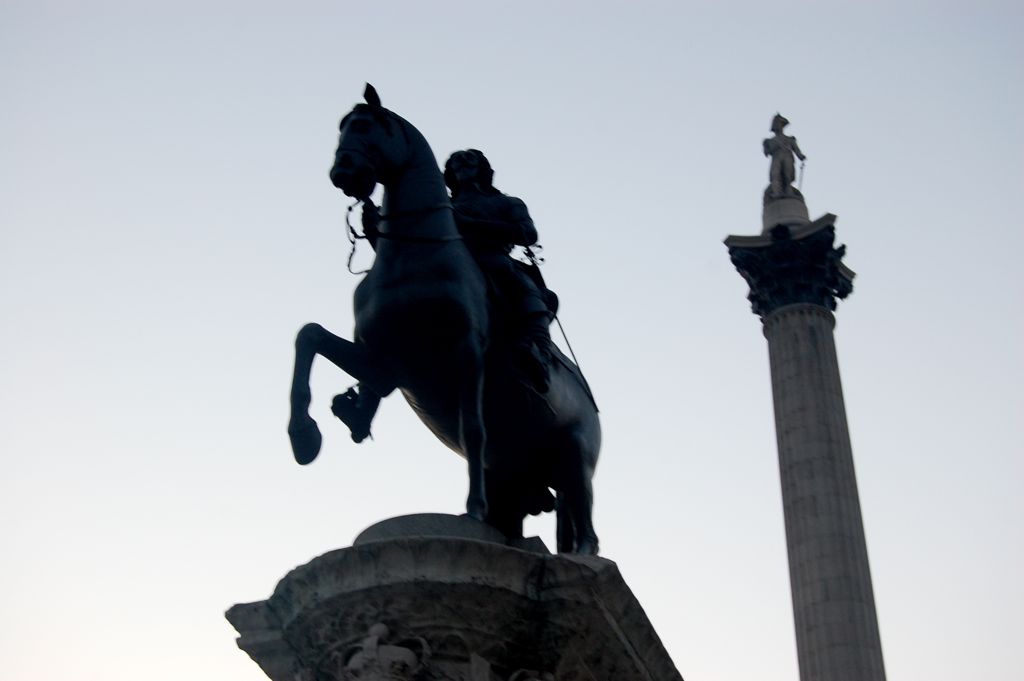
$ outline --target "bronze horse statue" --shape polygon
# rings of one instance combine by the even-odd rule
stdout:
[[[507,347],[497,335],[483,275],[458,232],[442,175],[434,155],[423,135],[407,121],[382,106],[375,90],[367,84],[364,100],[341,121],[339,143],[330,176],[333,183],[350,197],[366,201],[379,182],[385,189],[374,264],[354,293],[355,341],[348,341],[311,322],[302,327],[297,336],[288,431],[296,461],[307,465],[318,455],[322,437],[308,410],[311,399],[309,380],[313,358],[319,353],[381,397],[398,388],[425,425],[447,446],[467,459],[469,471],[468,515],[492,525],[510,537],[521,537],[524,516],[557,509],[558,551],[597,554],[599,543],[592,524],[592,478],[602,438],[597,410],[579,371],[557,348],[552,348],[549,390],[539,394],[513,369]]]

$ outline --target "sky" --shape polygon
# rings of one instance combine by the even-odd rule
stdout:
[[[768,165],[760,147],[778,110],[808,157],[802,186],[812,218],[832,212],[855,279],[853,295],[839,304],[835,331],[888,676],[891,680],[1024,680],[1024,504],[1018,489],[1024,481],[1024,284],[1018,265],[1024,245],[1017,201],[1024,190],[1024,7],[1012,2],[430,2],[128,2],[9,0],[0,5],[0,364],[0,657],[8,681],[258,680],[266,677],[236,645],[223,613],[231,604],[265,599],[287,570],[350,542],[366,525],[415,511],[462,513],[467,484],[463,461],[434,440],[397,395],[384,401],[371,440],[357,447],[329,412],[330,398],[354,382],[323,360],[314,364],[312,413],[324,430],[324,451],[309,468],[294,464],[285,432],[294,334],[308,320],[348,336],[355,278],[346,271],[345,198],[328,180],[340,119],[360,98],[365,81],[428,138],[440,162],[455,150],[474,146],[489,155],[498,188],[527,202],[545,248],[544,276],[562,299],[561,319],[601,407],[604,443],[595,483],[595,521],[604,557],[616,562],[686,681],[789,681],[797,672],[766,342],[722,241],[728,234],[757,234]],[[554,546],[553,517],[530,520],[526,529]]]

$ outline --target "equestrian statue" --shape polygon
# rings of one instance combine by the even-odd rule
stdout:
[[[330,176],[334,185],[363,204],[363,226],[377,256],[354,293],[355,340],[349,341],[312,322],[302,327],[297,336],[288,431],[295,459],[302,465],[314,461],[323,442],[316,422],[307,414],[311,400],[309,381],[313,357],[322,355],[358,381],[360,386],[334,398],[331,410],[348,425],[356,443],[366,437],[380,399],[398,389],[425,425],[446,445],[467,460],[469,473],[468,516],[492,525],[510,538],[521,537],[524,516],[556,509],[558,551],[596,555],[599,543],[592,522],[592,480],[602,437],[596,405],[580,370],[550,340],[547,327],[557,308],[557,297],[546,289],[537,269],[508,257],[513,244],[531,247],[538,237],[524,203],[493,188],[491,167],[480,151],[468,150],[451,155],[443,175],[425,138],[412,124],[382,106],[374,87],[367,85],[363,98],[341,122],[339,142]],[[380,213],[369,199],[378,182],[385,188]]]

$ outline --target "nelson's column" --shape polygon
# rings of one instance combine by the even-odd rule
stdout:
[[[791,185],[795,179],[794,156],[805,159],[794,138],[783,133],[788,120],[777,114],[772,122],[773,137],[764,140],[764,154],[771,157],[770,184],[764,193],[763,230],[759,237],[730,236],[725,240],[733,263],[749,285],[753,312],[761,318],[769,352],[792,596],[801,681],[884,681],[885,675],[867,552],[833,332],[836,301],[851,293],[854,273],[841,262],[846,247],[834,247],[836,217],[830,213],[810,222],[802,193]]]

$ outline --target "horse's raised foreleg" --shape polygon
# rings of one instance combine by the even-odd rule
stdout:
[[[319,324],[309,323],[302,327],[297,335],[295,343],[296,354],[290,398],[291,414],[288,429],[294,456],[297,462],[304,465],[313,461],[319,452],[322,440],[318,426],[308,413],[311,397],[309,382],[312,363],[316,355],[321,355],[358,380],[379,386],[384,384],[381,373],[374,365],[364,347],[330,333]]]

